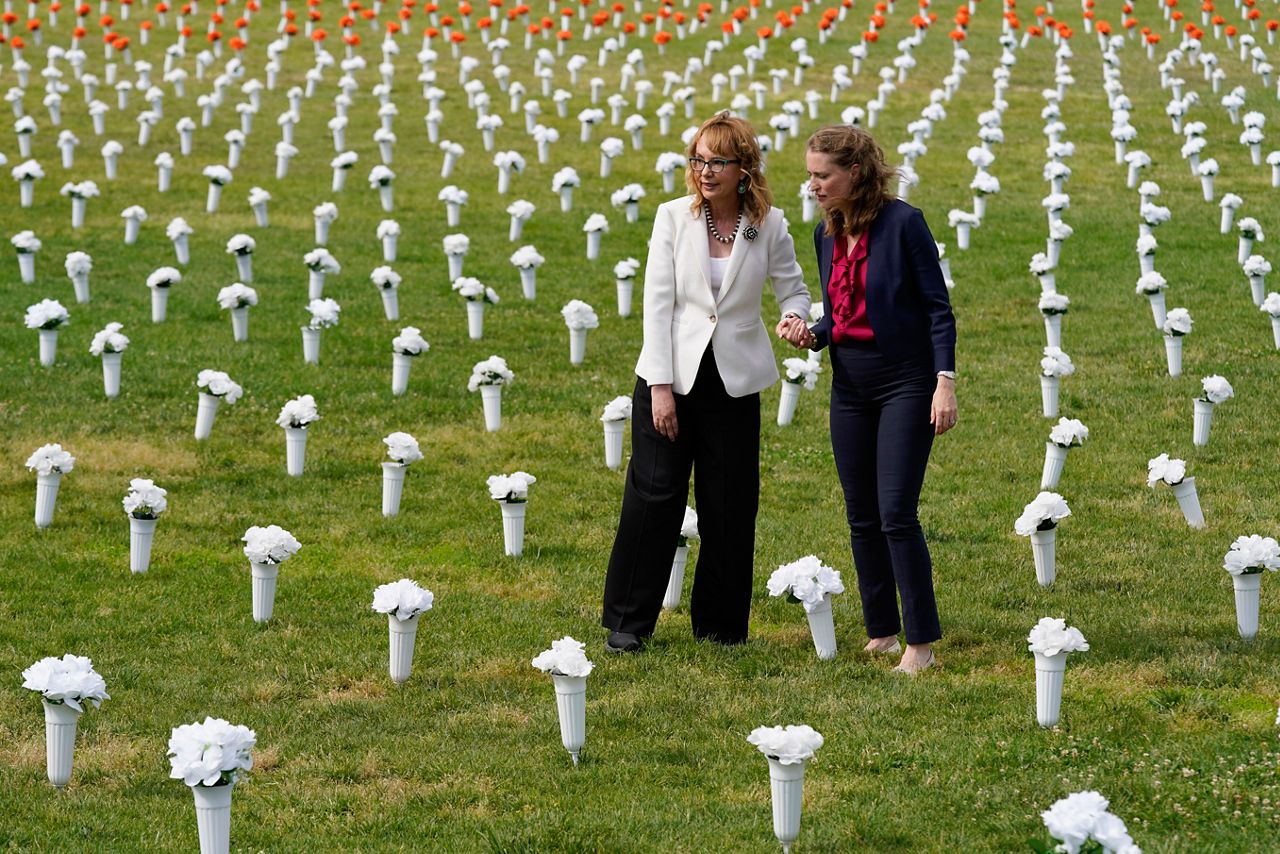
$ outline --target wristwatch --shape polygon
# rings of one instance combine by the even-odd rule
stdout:
[[[953,381],[957,380],[957,373],[954,371],[948,371],[945,370],[937,372],[937,376],[949,379]]]

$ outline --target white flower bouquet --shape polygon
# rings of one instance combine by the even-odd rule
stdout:
[[[507,206],[506,211],[510,218],[509,235],[509,241],[514,242],[521,238],[523,226],[532,216],[536,210],[536,206],[527,200],[519,199]]]
[[[1275,538],[1256,535],[1238,537],[1225,555],[1223,566],[1231,576],[1234,588],[1238,630],[1242,638],[1248,640],[1254,638],[1258,630],[1261,576],[1266,571],[1274,572],[1280,569],[1280,546]]]
[[[646,196],[646,192],[640,184],[630,183],[610,194],[612,207],[624,209],[627,222],[633,223],[638,221],[639,213],[639,203]]]
[[[526,472],[518,471],[508,475],[498,475],[490,476],[486,481],[491,499],[508,503],[523,503],[528,501],[528,489],[530,485],[536,482],[536,478]]]
[[[66,653],[62,658],[48,657],[41,659],[23,671],[23,688],[40,693],[45,714],[46,728],[46,762],[47,776],[53,786],[60,788],[69,783],[73,765],[75,738],[79,715],[83,713],[85,703],[91,703],[98,709],[103,699],[109,699],[103,678],[95,671],[89,658]]]
[[[169,288],[182,280],[182,273],[174,267],[164,266],[153,271],[146,280],[146,285],[150,289],[151,297],[152,318],[153,324],[162,322],[166,319],[169,293]]]
[[[314,299],[309,302],[306,309],[311,316],[309,327],[315,330],[330,328],[338,324],[341,307],[336,301],[331,298]]]
[[[562,317],[570,333],[570,361],[574,366],[584,362],[585,354],[586,334],[588,330],[598,328],[599,324],[598,316],[592,307],[584,301],[572,299],[561,310]]]
[[[582,231],[587,234],[587,260],[596,260],[599,256],[600,246],[603,234],[609,230],[609,224],[607,219],[602,213],[592,213],[582,227]]]
[[[171,768],[170,778],[181,780],[190,787],[232,786],[242,774],[252,768],[252,749],[256,743],[256,734],[246,727],[233,725],[225,720],[206,717],[205,722],[183,725],[173,729],[168,745]]]
[[[379,613],[387,614],[401,621],[408,621],[421,615],[433,607],[434,596],[432,592],[422,587],[413,580],[405,578],[394,582],[381,585],[375,588],[371,609]]]
[[[551,190],[559,195],[562,213],[572,210],[572,203],[573,189],[581,185],[581,180],[576,170],[571,167],[565,167],[554,173],[551,185]]]
[[[839,572],[823,564],[815,555],[809,555],[791,563],[781,566],[773,572],[767,583],[767,589],[772,597],[786,596],[788,600],[802,604],[806,613],[816,651],[820,659],[829,660],[835,657],[837,649],[830,595],[843,593],[845,589]]]
[[[276,525],[271,525],[266,527],[252,526],[246,531],[241,540],[246,543],[242,551],[251,563],[273,565],[278,565],[288,560],[300,550],[301,544],[290,532]]]
[[[533,667],[552,676],[555,689],[562,744],[570,754],[574,764],[578,764],[580,752],[585,742],[585,701],[586,679],[595,667],[585,654],[585,644],[568,636],[552,642],[551,647],[535,656],[530,662]]]
[[[1031,538],[1037,579],[1041,586],[1046,588],[1052,585],[1056,577],[1056,538],[1058,522],[1072,514],[1062,495],[1042,490],[1034,500],[1025,506],[1022,514],[1015,522],[1014,527],[1016,534]]]
[[[515,377],[514,373],[509,369],[506,360],[496,355],[475,364],[470,378],[468,382],[468,390],[472,392],[485,387],[499,387],[512,383]]]
[[[806,765],[824,742],[823,736],[808,725],[788,725],[769,727],[756,727],[746,739],[763,753],[769,762],[772,802],[773,832],[786,853],[799,834],[803,795],[803,784]]]
[[[52,475],[59,475],[70,472],[74,469],[75,458],[57,443],[41,446],[29,457],[25,464],[28,469],[35,472],[39,477],[48,477]]]
[[[403,492],[406,470],[409,465],[423,458],[418,442],[411,434],[397,431],[392,433],[383,439],[390,462],[382,462],[383,476],[382,513],[386,518],[398,515]]]
[[[130,489],[122,501],[124,511],[132,518],[144,520],[154,520],[167,509],[167,490],[156,486],[151,479],[135,478],[130,481]]]
[[[469,198],[469,193],[455,185],[447,185],[438,192],[437,200],[446,203],[447,225],[451,227],[458,227],[460,220],[460,208],[468,204]]]
[[[78,713],[84,712],[84,704],[91,703],[98,709],[103,700],[110,699],[103,677],[94,670],[91,659],[67,653],[61,657],[45,657],[24,670],[22,688],[40,693],[44,702],[50,705],[64,705]]]
[[[387,454],[394,464],[401,466],[407,466],[424,458],[418,443],[413,436],[407,433],[397,431],[388,435],[382,440],[387,446]]]
[[[1073,652],[1089,651],[1089,644],[1080,631],[1074,627],[1068,627],[1064,619],[1044,617],[1031,630],[1028,637],[1028,650],[1036,654],[1050,657]]]
[[[626,421],[632,417],[632,400],[629,396],[623,395],[614,398],[605,406],[600,420],[605,423]]]
[[[127,347],[129,343],[128,337],[119,332],[124,326],[117,322],[110,322],[104,328],[94,335],[89,349],[90,355],[99,356],[122,353]]]
[[[550,648],[540,653],[532,659],[531,665],[542,672],[558,676],[581,678],[588,676],[595,667],[585,654],[585,645],[568,636],[559,640],[553,641]]]
[[[1094,790],[1075,793],[1057,801],[1047,810],[1041,813],[1042,820],[1051,836],[1063,843],[1052,850],[1081,852],[1087,850],[1090,843],[1096,843],[1102,852],[1114,852],[1118,854],[1140,854],[1140,850],[1134,843],[1122,819],[1107,811],[1110,802]]]
[[[1198,399],[1212,405],[1216,405],[1226,401],[1234,396],[1233,388],[1225,378],[1219,375],[1213,375],[1202,378],[1202,392]]]
[[[208,369],[203,369],[197,375],[197,388],[204,389],[202,393],[219,398],[229,405],[234,405],[244,393],[242,387],[231,379],[225,372]]]
[[[319,419],[315,401],[312,395],[306,394],[290,400],[282,408],[276,420],[277,424],[287,429],[302,429]]]
[[[1255,305],[1260,306],[1264,300],[1265,284],[1265,277],[1272,272],[1272,265],[1265,257],[1258,255],[1250,255],[1242,265],[1243,272],[1250,282],[1253,300]]]
[[[1046,447],[1046,454],[1041,483],[1041,490],[1051,490],[1057,488],[1070,447],[1080,447],[1089,435],[1088,429],[1080,420],[1063,418],[1051,429]]]

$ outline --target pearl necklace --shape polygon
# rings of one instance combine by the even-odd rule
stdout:
[[[732,233],[727,237],[721,235],[716,226],[709,205],[704,205],[705,214],[707,225],[712,237],[719,242],[723,244],[731,244],[735,239],[741,226],[742,218],[742,213],[739,211],[736,224]]]

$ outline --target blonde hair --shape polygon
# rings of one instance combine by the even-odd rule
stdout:
[[[722,110],[701,125],[687,147],[686,157],[694,157],[699,142],[704,142],[708,149],[728,159],[737,159],[746,187],[741,197],[744,219],[749,223],[762,224],[772,207],[772,194],[764,177],[763,158],[754,130],[748,122]],[[697,174],[686,165],[685,181],[689,191],[695,198],[690,210],[697,213],[704,203]]]
[[[856,167],[850,197],[833,201],[824,218],[826,234],[844,236],[864,233],[882,210],[894,197],[891,186],[899,171],[887,164],[883,151],[870,133],[861,128],[844,125],[822,127],[809,138],[807,145],[809,151],[826,154],[838,168],[851,171]]]

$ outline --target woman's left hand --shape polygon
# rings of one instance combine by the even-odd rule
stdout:
[[[939,375],[931,406],[930,424],[934,426],[935,436],[939,436],[946,432],[956,425],[958,418],[958,408],[954,380]]]

